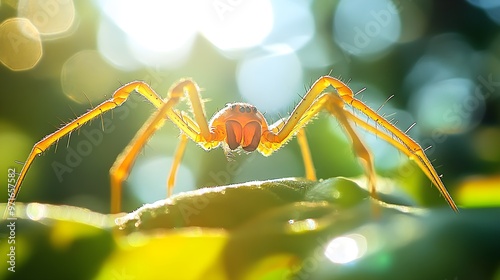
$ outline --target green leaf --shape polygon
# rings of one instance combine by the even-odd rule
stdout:
[[[407,197],[391,192],[381,195],[382,201],[373,200],[354,180],[340,177],[316,182],[293,179],[284,179],[208,188],[181,194],[144,206],[133,212],[120,217],[95,213],[76,207],[30,204],[26,206],[16,204],[19,217],[16,221],[16,273],[4,273],[2,278],[13,279],[47,278],[52,279],[292,279],[493,279],[500,276],[499,208],[463,210],[458,215],[448,208],[424,209],[410,207]]]

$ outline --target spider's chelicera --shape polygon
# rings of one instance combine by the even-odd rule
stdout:
[[[268,130],[268,126],[263,114],[259,112],[255,106],[245,103],[229,103],[212,118],[209,124],[210,131],[213,133],[225,134],[225,141],[230,150],[234,150],[240,147],[244,150],[248,152],[254,151],[258,148],[263,132]]]
[[[123,181],[127,179],[134,161],[143,147],[156,130],[164,124],[165,120],[169,120],[179,128],[181,132],[179,144],[177,148],[167,182],[168,195],[171,195],[177,170],[181,162],[188,138],[207,150],[223,145],[227,149],[234,150],[240,148],[248,152],[257,151],[266,156],[270,155],[296,135],[301,149],[305,167],[306,179],[316,180],[314,166],[303,127],[321,111],[325,110],[337,119],[353,143],[353,148],[365,171],[371,196],[376,198],[376,176],[373,164],[373,157],[354,130],[353,124],[375,135],[389,143],[413,160],[437,188],[454,211],[459,210],[420,145],[374,110],[355,97],[353,91],[341,80],[328,76],[321,76],[311,87],[287,118],[283,118],[269,125],[263,115],[252,105],[245,103],[231,103],[215,114],[208,123],[198,85],[191,79],[182,79],[171,87],[166,98],[162,98],[146,82],[136,81],[124,85],[115,91],[112,97],[62,127],[35,144],[22,169],[8,203],[7,210],[15,202],[21,186],[29,168],[36,157],[64,136],[105,112],[123,104],[132,92],[136,92],[143,96],[158,109],[146,122],[122,153],[118,157],[110,170],[111,188],[111,213],[120,212],[121,190]],[[189,98],[193,113],[192,117],[185,113],[174,108],[185,95]],[[363,114],[355,114],[350,110],[357,110]]]

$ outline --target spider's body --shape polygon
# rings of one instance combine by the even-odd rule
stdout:
[[[215,139],[223,139],[219,141],[225,141],[230,150],[234,150],[241,146],[242,149],[248,152],[254,151],[258,148],[263,132],[268,131],[268,124],[262,113],[261,113],[252,105],[245,103],[230,103],[216,114],[211,120],[209,124],[209,128]]]
[[[234,150],[240,148],[248,152],[257,151],[268,157],[296,135],[301,149],[305,167],[306,178],[316,180],[315,170],[303,127],[321,111],[325,110],[337,119],[353,143],[353,148],[363,167],[368,180],[368,186],[372,197],[376,197],[376,178],[372,156],[353,128],[353,123],[369,132],[374,134],[391,144],[415,162],[437,188],[454,211],[459,210],[420,145],[374,110],[355,97],[353,92],[344,82],[329,76],[322,76],[314,83],[289,116],[269,125],[263,115],[252,105],[245,103],[231,103],[215,114],[211,121],[207,121],[198,85],[191,79],[180,80],[171,87],[166,98],[162,98],[146,83],[139,81],[129,83],[116,90],[111,98],[62,127],[35,144],[20,173],[13,192],[9,200],[9,207],[15,202],[23,180],[36,156],[40,154],[62,137],[103,113],[123,104],[132,92],[138,92],[158,109],[146,122],[115,162],[110,170],[111,182],[111,212],[116,213],[120,211],[121,189],[123,181],[127,178],[134,162],[142,148],[157,129],[158,130],[168,119],[181,130],[180,143],[175,153],[167,184],[169,196],[174,186],[176,172],[181,162],[188,138],[197,143],[206,150],[222,146],[226,149]],[[185,94],[189,98],[194,118],[174,108]],[[351,108],[357,110],[367,117],[361,117],[350,112]],[[331,87],[335,91],[326,91]]]

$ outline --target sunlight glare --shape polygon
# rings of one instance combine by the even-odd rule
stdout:
[[[184,45],[183,43],[191,39],[195,33],[197,25],[196,20],[192,20],[189,13],[192,2],[188,0],[180,1],[136,0],[110,0],[108,1],[98,1],[99,4],[108,17],[110,17],[131,39],[147,49],[154,51],[173,51]]]
[[[26,213],[29,219],[36,221],[40,220],[46,216],[46,214],[47,210],[45,205],[37,203],[31,203],[27,205]]]
[[[335,263],[341,264],[345,264],[353,261],[361,257],[366,253],[367,247],[367,242],[365,237],[361,235],[357,234],[349,234],[349,235],[338,237],[332,240],[327,246],[324,253],[327,258],[331,261]]]
[[[235,51],[252,47],[259,45],[271,31],[273,24],[273,9],[270,1],[263,0],[245,1],[225,1],[217,0],[215,1],[202,1],[199,8],[205,12],[201,14],[200,32],[213,44],[223,52],[228,52]],[[257,19],[254,15],[259,15]]]
[[[303,232],[313,231],[318,229],[318,224],[316,220],[309,218],[308,219],[300,220],[294,220],[292,219],[288,221],[288,228],[291,232],[296,233],[305,233]]]
[[[144,1],[130,0],[111,0],[109,1],[95,1],[111,21],[122,30],[125,35],[125,39],[117,38],[117,40],[122,41],[123,47],[128,49],[141,63],[151,66],[169,66],[173,67],[183,62],[187,58],[197,33],[199,23],[197,14],[190,8],[194,5],[193,0],[175,1],[143,0]],[[112,42],[104,37],[100,37],[100,41],[101,49],[109,49],[109,45],[116,45],[116,42]]]
[[[288,45],[276,45],[267,49],[267,53],[260,56],[254,56],[244,60],[239,63],[237,71],[237,81],[239,90],[244,98],[246,102],[253,104],[262,112],[270,113],[273,116],[278,113],[288,113],[282,111],[293,107],[294,103],[301,99],[299,95],[304,95],[303,72],[301,63],[296,53]]]

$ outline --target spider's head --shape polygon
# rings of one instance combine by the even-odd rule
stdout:
[[[240,147],[247,152],[251,152],[257,149],[259,145],[262,133],[269,128],[263,115],[257,110],[255,106],[245,103],[229,103],[212,118],[210,125],[210,127],[216,130],[225,132],[224,140],[227,144],[230,150],[234,150]]]

